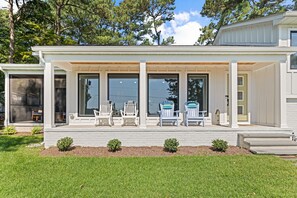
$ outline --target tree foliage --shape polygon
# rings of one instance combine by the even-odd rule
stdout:
[[[208,45],[212,44],[216,35],[218,31],[222,26],[238,22],[263,16],[267,16],[269,15],[286,11],[288,9],[288,5],[284,5],[284,0],[222,0],[206,0],[201,12],[201,16],[211,18],[211,23],[201,29],[202,33],[197,42],[198,45]]]

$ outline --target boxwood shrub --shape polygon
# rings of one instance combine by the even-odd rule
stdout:
[[[64,137],[57,141],[57,146],[60,152],[61,151],[69,151],[71,148],[73,141],[74,140],[70,137]]]
[[[109,151],[114,152],[115,152],[121,149],[121,141],[117,139],[113,139],[109,141],[107,145],[107,146],[109,150]]]
[[[2,131],[4,135],[11,135],[16,134],[17,131],[16,130],[15,126],[7,126],[2,130],[4,131]]]
[[[168,152],[176,152],[178,149],[179,143],[176,138],[169,138],[171,139],[166,139],[164,145],[164,150]]]
[[[34,126],[31,131],[31,133],[32,135],[39,134],[42,132],[43,128],[39,126]]]
[[[221,139],[216,139],[212,141],[212,144],[213,150],[221,152],[225,152],[228,148],[228,142]]]

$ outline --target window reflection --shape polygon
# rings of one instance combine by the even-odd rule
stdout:
[[[10,85],[10,97],[9,95],[10,103],[10,117],[9,119],[11,123],[20,122],[43,122],[43,76],[39,75],[9,75]]]
[[[148,115],[158,115],[159,108],[159,104],[164,101],[169,100],[174,102],[175,106],[175,110],[179,110],[179,83],[178,74],[162,74],[164,75],[156,74],[149,74],[148,77],[148,87],[149,85],[148,92]]]
[[[58,123],[65,123],[66,121],[66,76],[64,75],[56,75],[55,78],[55,122]]]
[[[199,109],[202,111],[207,111],[208,113],[208,75],[206,74],[194,74],[192,75],[188,75],[188,98],[187,96],[188,101],[195,101],[199,103]]]
[[[291,55],[290,61],[290,65],[291,69],[297,69],[297,51],[296,53]],[[297,45],[297,31],[291,31],[291,39],[290,37],[291,42],[291,46],[296,47]]]
[[[138,74],[109,74],[108,77],[108,100],[112,102],[114,104],[113,109],[113,116],[120,116],[120,110],[123,110],[124,104],[126,102],[130,100],[132,100],[138,103],[139,93],[138,94],[139,88],[138,89],[139,83],[139,78]]]
[[[94,116],[93,110],[99,108],[99,75],[97,74],[79,74],[79,92],[78,90],[79,98],[79,116]]]

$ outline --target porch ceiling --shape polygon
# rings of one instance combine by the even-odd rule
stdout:
[[[87,72],[98,71],[128,71],[135,72],[139,71],[139,62],[54,62],[55,66],[68,71],[83,71]],[[206,70],[216,68],[223,68],[227,70],[229,66],[229,62],[173,62],[167,61],[169,62],[147,62],[147,71],[177,71]],[[251,70],[258,69],[265,66],[272,64],[271,62],[238,62],[238,66],[239,70]]]

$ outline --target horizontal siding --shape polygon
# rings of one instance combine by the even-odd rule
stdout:
[[[82,127],[54,128],[45,130],[44,139],[46,148],[56,145],[56,142],[63,137],[72,137],[74,140],[74,145],[86,147],[105,147],[108,141],[112,139],[117,138],[121,141],[123,146],[163,146],[165,139],[172,138],[177,138],[181,146],[199,146],[203,145],[210,146],[212,141],[218,138],[228,141],[229,145],[238,146],[238,134],[243,133],[291,133],[291,130],[268,127],[246,127],[243,129],[229,129],[225,127],[217,128],[215,126],[211,127],[184,127],[186,128],[178,127],[162,127],[141,129],[139,128],[129,128],[125,127],[117,129],[113,128],[99,128],[101,127],[88,128]]]
[[[211,145],[212,140],[219,138],[223,139],[229,142],[230,145],[237,145],[237,132],[221,132],[217,133],[213,132],[202,132],[204,133],[196,132],[140,132],[142,131],[134,132],[71,132],[57,132],[46,132],[44,137],[45,141],[45,147],[47,148],[56,145],[57,140],[66,136],[70,137],[74,139],[74,145],[88,147],[93,147],[106,146],[108,141],[115,138],[119,139],[122,143],[123,146],[163,146],[165,139],[170,138],[177,138],[181,146],[190,146],[207,145]]]
[[[287,117],[288,127],[293,129],[295,132],[296,134],[297,130],[297,99],[293,100],[291,100],[287,101]]]

